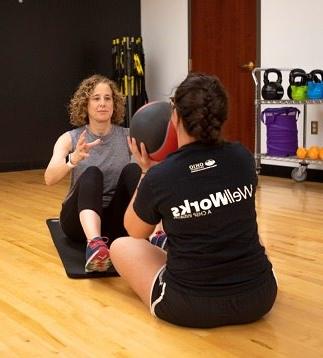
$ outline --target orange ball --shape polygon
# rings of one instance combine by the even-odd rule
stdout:
[[[314,149],[319,151],[320,147],[316,145],[314,145],[310,147],[309,150],[313,150]]]
[[[313,160],[314,160],[318,159],[319,155],[319,150],[317,146],[312,146],[308,151],[308,157]]]
[[[319,154],[320,155],[318,155],[320,160],[323,160],[323,146],[321,149],[320,147]]]
[[[307,149],[302,147],[299,147],[297,150],[296,154],[297,158],[302,159],[306,158],[307,154]]]

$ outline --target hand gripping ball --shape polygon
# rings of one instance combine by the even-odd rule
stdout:
[[[177,137],[175,129],[170,119],[171,117],[172,111],[170,103],[162,101],[155,101],[147,104],[138,109],[133,116],[130,122],[130,137],[135,137],[138,147],[142,141],[145,145],[145,146],[150,158],[155,161],[161,161],[166,158],[167,155],[177,150],[178,148]]]

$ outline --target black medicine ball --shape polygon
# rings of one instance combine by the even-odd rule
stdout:
[[[177,150],[178,147],[176,131],[170,119],[171,117],[172,111],[170,103],[162,101],[154,101],[156,102],[151,102],[138,109],[130,121],[130,137],[135,138],[138,146],[139,146],[141,142],[144,143],[150,158],[155,161],[161,161],[166,158],[166,156],[172,152]]]

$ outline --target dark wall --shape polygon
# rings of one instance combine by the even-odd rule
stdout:
[[[68,122],[67,104],[80,81],[91,74],[100,73],[111,77],[111,43],[113,38],[125,36],[140,36],[140,0],[19,0],[0,0],[0,7],[0,118],[1,130],[0,171],[31,169],[45,167],[50,158],[54,144],[59,135],[71,127]]]

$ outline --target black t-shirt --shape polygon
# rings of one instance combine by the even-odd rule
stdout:
[[[140,184],[134,204],[134,210],[141,219],[150,224],[158,224],[161,219],[168,238],[167,268],[165,275],[169,284],[175,288],[184,290],[197,295],[223,295],[241,292],[260,284],[271,270],[271,266],[259,241],[255,205],[255,194],[257,182],[254,159],[251,153],[239,143],[226,142],[222,145],[212,146],[196,142],[184,146],[167,157],[167,159],[150,169]]]

